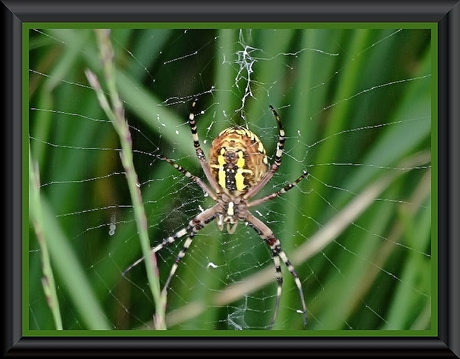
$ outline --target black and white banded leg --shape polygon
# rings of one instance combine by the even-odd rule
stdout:
[[[272,321],[269,326],[270,330],[273,326],[277,317],[282,291],[283,279],[280,264],[280,257],[286,267],[293,277],[298,290],[301,302],[304,319],[304,325],[306,326],[308,318],[306,305],[301,282],[297,273],[284,251],[282,250],[280,241],[276,238],[270,228],[261,221],[249,213],[247,220],[249,224],[270,247],[275,267],[277,283],[277,289],[275,307]]]
[[[151,249],[151,253],[155,253],[172,243],[188,234],[188,236],[181,250],[178,254],[163,288],[162,293],[166,292],[170,282],[175,273],[180,262],[182,260],[191,244],[196,233],[204,227],[215,218],[215,213],[214,208],[210,208],[196,216],[196,217],[189,222],[188,226],[180,230],[173,235],[164,239],[160,244]],[[143,261],[145,257],[142,257],[128,267],[122,274],[124,276],[134,267]]]

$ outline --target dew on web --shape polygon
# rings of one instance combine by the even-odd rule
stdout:
[[[282,166],[255,199],[280,190],[308,169],[309,176],[280,197],[249,209],[254,216],[270,227],[299,276],[307,306],[308,322],[304,327],[301,302],[294,278],[281,260],[283,290],[274,329],[299,330],[364,330],[379,329],[422,330],[431,328],[431,275],[436,266],[431,256],[433,243],[431,223],[431,33],[429,29],[387,29],[226,29],[180,30],[168,29],[112,29],[117,84],[132,138],[132,155],[147,220],[146,224],[151,248],[186,227],[193,218],[215,204],[211,196],[161,158],[163,154],[205,182],[187,122],[193,101],[197,101],[195,117],[201,144],[207,156],[213,139],[224,129],[237,124],[254,132],[264,144],[270,165],[276,158],[278,127],[268,106],[273,105],[282,120],[286,136]],[[155,329],[155,307],[144,261],[125,273],[127,268],[142,256],[136,219],[120,157],[121,141],[84,75],[87,68],[103,79],[98,46],[92,29],[31,29],[30,33],[29,72],[29,139],[31,154],[40,172],[40,194],[50,210],[53,228],[59,228],[60,238],[69,245],[81,269],[82,279],[69,285],[89,287],[90,299],[83,297],[83,290],[69,290],[68,278],[56,269],[57,291],[64,329],[99,329],[108,323],[110,329]],[[218,231],[215,219],[195,235],[167,290],[166,323],[170,329],[267,329],[274,313],[277,294],[276,271],[270,248],[251,226],[241,222],[233,235]],[[54,324],[42,285],[42,249],[31,229],[29,251],[29,329],[54,329]],[[162,287],[186,239],[186,235],[153,254]],[[57,255],[50,247],[52,264]],[[107,85],[101,80],[103,91],[108,94]]]

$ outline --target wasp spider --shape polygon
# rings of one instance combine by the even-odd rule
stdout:
[[[278,311],[282,290],[283,279],[280,264],[280,258],[294,278],[300,297],[305,325],[307,320],[307,311],[301,283],[297,273],[282,248],[280,242],[269,227],[249,211],[250,208],[276,198],[293,188],[298,183],[309,175],[305,169],[301,176],[280,190],[253,201],[250,201],[270,180],[281,165],[285,139],[285,133],[279,116],[274,108],[269,106],[278,124],[279,132],[277,146],[273,165],[269,166],[265,150],[263,144],[255,134],[247,129],[239,126],[230,127],[223,131],[213,140],[208,161],[201,147],[193,111],[189,116],[189,123],[196,154],[210,187],[201,179],[195,176],[169,158],[160,156],[180,172],[199,186],[216,202],[212,207],[203,211],[190,221],[188,225],[174,234],[152,249],[153,254],[164,247],[182,237],[187,237],[182,249],[177,256],[163,289],[163,295],[167,290],[168,286],[177,269],[180,262],[185,255],[197,232],[215,219],[219,230],[226,229],[229,234],[234,232],[239,221],[243,221],[253,228],[257,233],[267,244],[271,250],[276,272],[277,286],[276,299],[273,317],[269,329],[273,326]],[[124,274],[144,259],[142,257],[125,270]],[[192,108],[196,105],[194,101]]]

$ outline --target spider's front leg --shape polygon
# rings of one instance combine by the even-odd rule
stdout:
[[[246,220],[249,224],[270,247],[275,267],[278,287],[277,288],[276,300],[274,313],[272,321],[269,326],[270,330],[275,322],[279,307],[282,291],[283,279],[280,264],[280,257],[283,262],[293,277],[299,293],[302,307],[302,312],[304,316],[304,327],[307,323],[307,309],[300,279],[293,265],[292,265],[284,251],[282,250],[280,241],[276,238],[270,228],[261,221],[248,212]]]
[[[156,252],[160,250],[167,245],[174,242],[176,239],[188,234],[188,236],[184,243],[183,247],[178,254],[163,288],[162,295],[166,293],[170,282],[176,271],[178,267],[181,260],[182,260],[191,244],[196,233],[207,225],[211,221],[215,218],[215,208],[211,207],[210,209],[206,210],[198,215],[188,223],[190,224],[187,227],[178,232],[174,235],[165,239],[161,244],[153,248],[151,252]]]
[[[195,234],[215,218],[215,207],[211,207],[197,215],[196,217],[189,222],[188,226],[180,230],[173,235],[164,239],[160,244],[152,248],[151,253],[155,253],[172,243],[188,234],[188,236],[181,250],[178,254],[166,281],[162,293],[166,292],[170,282],[175,273],[180,262],[185,255],[193,240]],[[127,268],[122,274],[123,276],[134,267],[143,261],[145,259],[142,257]]]

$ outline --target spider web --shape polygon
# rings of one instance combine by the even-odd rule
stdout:
[[[132,137],[134,163],[145,208],[152,247],[187,225],[192,218],[213,203],[197,185],[155,156],[163,154],[205,180],[195,155],[187,120],[193,100],[197,100],[196,116],[199,135],[206,154],[214,137],[223,129],[235,124],[246,126],[262,140],[272,163],[276,146],[278,128],[268,105],[276,107],[287,133],[282,166],[258,197],[282,189],[307,169],[310,176],[283,196],[250,210],[272,229],[300,276],[310,319],[304,328],[299,295],[290,272],[282,265],[284,285],[275,329],[354,330],[381,329],[423,330],[432,328],[431,307],[432,249],[435,239],[431,237],[431,76],[430,33],[427,29],[361,29],[224,29],[190,30],[178,29],[112,30],[118,85]],[[30,88],[29,135],[32,157],[39,167],[41,196],[45,198],[94,295],[95,302],[110,329],[153,329],[155,309],[143,262],[124,275],[123,271],[142,255],[129,193],[120,159],[120,144],[114,128],[102,111],[83,71],[88,67],[102,77],[97,44],[92,30],[59,30],[50,28],[30,30]],[[272,318],[276,297],[276,277],[270,250],[253,229],[241,222],[233,235],[218,231],[214,221],[198,233],[169,286],[166,322],[171,329],[266,329]],[[31,225],[29,244],[29,329],[54,329],[53,322],[43,290],[41,265],[42,251]],[[92,328],[77,302],[87,300],[73,296],[64,275],[56,271],[58,298],[64,329],[85,329]],[[156,253],[161,285],[165,282],[174,261],[184,242],[185,237]]]

